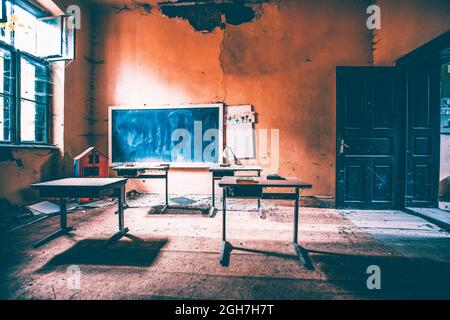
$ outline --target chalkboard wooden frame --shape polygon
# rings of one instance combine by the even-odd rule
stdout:
[[[168,105],[146,106],[110,106],[108,112],[108,149],[109,163],[110,167],[121,165],[124,163],[111,162],[113,161],[112,152],[112,112],[115,110],[156,110],[179,109],[211,108],[217,108],[219,113],[219,131],[218,162],[213,163],[199,162],[168,162],[172,168],[208,168],[213,164],[221,164],[223,161],[224,137],[224,121],[223,117],[224,113],[224,105],[221,103],[214,103],[212,104],[178,104]],[[139,162],[140,165],[153,165],[156,163],[147,163]]]

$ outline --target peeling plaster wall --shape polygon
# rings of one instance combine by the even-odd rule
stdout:
[[[370,60],[370,31],[361,27],[365,25],[365,10],[367,3],[363,1],[283,1],[278,5],[264,5],[262,18],[252,23],[227,28],[223,44],[224,49],[222,56],[228,104],[247,102],[253,104],[258,114],[259,122],[256,128],[280,129],[280,174],[287,176],[297,176],[312,183],[314,187],[309,194],[317,196],[334,196],[335,181],[335,68],[339,65],[367,65]]]
[[[68,5],[76,4],[80,5],[82,12],[82,29],[77,31],[77,60],[69,63],[58,63],[53,66],[54,93],[51,120],[53,141],[59,148],[51,150],[43,149],[0,148],[0,198],[4,198],[15,204],[19,204],[37,200],[37,195],[29,186],[33,183],[54,178],[73,175],[73,158],[87,147],[86,135],[89,129],[85,116],[87,112],[88,83],[89,67],[84,58],[88,53],[89,44],[88,37],[90,31],[88,24],[89,10],[86,6],[78,1],[70,0],[60,0],[55,2],[63,12]],[[50,6],[46,6],[54,15],[59,10],[50,3]],[[42,0],[43,4],[49,4],[49,0]]]
[[[280,129],[280,173],[284,175],[296,175],[314,183],[314,188],[309,194],[321,196],[333,196],[335,175],[335,65],[367,65],[371,59],[371,33],[365,26],[367,1],[302,1],[290,0],[257,5],[259,15],[251,22],[235,25],[227,24],[225,28],[217,28],[206,34],[196,31],[188,20],[181,18],[168,18],[154,8],[150,14],[141,9],[117,10],[107,10],[97,14],[100,20],[98,33],[101,44],[98,48],[97,56],[106,62],[98,68],[97,81],[103,85],[96,90],[97,104],[97,118],[103,120],[96,123],[97,146],[107,152],[107,108],[111,105],[149,105],[183,103],[204,103],[222,101],[228,104],[253,104],[258,116],[257,129]],[[178,193],[210,193],[210,175],[205,171],[180,170],[171,174],[170,192]],[[161,186],[152,181],[147,185],[136,181],[132,187],[144,191],[162,192]]]
[[[436,0],[365,1],[361,0],[281,0],[250,6],[256,15],[240,23],[231,23],[229,17],[223,12],[219,23],[217,15],[209,16],[215,9],[210,7],[207,12],[177,8],[160,13],[154,1],[152,11],[129,3],[126,8],[110,10],[99,14],[99,41],[102,45],[97,52],[99,59],[105,60],[105,64],[99,67],[97,81],[103,85],[96,93],[98,110],[96,116],[99,121],[95,125],[96,144],[107,151],[107,105],[142,105],[182,103],[203,103],[221,101],[227,104],[248,103],[254,105],[259,119],[256,129],[280,129],[280,173],[284,175],[296,175],[314,183],[314,188],[309,194],[334,197],[335,178],[335,67],[339,65],[388,65],[395,59],[447,30],[449,23],[448,1]],[[170,190],[177,193],[209,193],[209,175],[201,171],[183,170],[172,175]],[[367,6],[374,2],[382,7],[382,29],[374,34],[365,27]],[[135,182],[133,187],[143,191],[162,191],[161,185]],[[209,26],[216,23],[216,29]],[[191,184],[192,179],[199,183]]]
[[[397,59],[449,30],[450,30],[450,1],[446,0],[377,0],[376,4],[380,6],[382,14],[382,28],[376,32],[375,43],[376,41],[374,56],[375,65],[391,65]]]
[[[204,34],[195,31],[187,20],[165,18],[154,9],[151,14],[142,8],[135,8],[131,10],[109,9],[97,13],[99,42],[96,55],[98,59],[104,60],[104,64],[98,66],[96,81],[99,85],[96,90],[96,111],[94,117],[99,120],[93,128],[96,139],[95,146],[105,153],[108,151],[108,106],[119,105],[134,106],[172,104],[207,103],[224,100],[223,74],[220,63],[221,45],[224,31],[217,28],[215,32]],[[170,170],[170,193],[209,193],[210,177],[206,171],[190,170]],[[147,184],[138,181],[130,182],[129,187],[148,192],[163,192],[163,181],[152,180]]]
[[[12,203],[17,204],[34,200],[36,196],[30,188],[30,184],[53,177],[58,163],[56,152],[48,150],[18,150],[0,149],[1,156],[0,163],[0,199],[5,198]],[[6,157],[10,159],[5,159]]]
[[[296,175],[315,184],[309,195],[334,197],[335,184],[335,66],[342,65],[391,65],[394,60],[444,32],[450,28],[450,2],[445,0],[378,0],[374,2],[382,7],[382,29],[375,33],[375,45],[372,46],[372,33],[365,27],[367,6],[373,2],[368,0],[273,0],[252,6],[256,15],[250,22],[234,23],[221,13],[221,23],[209,32],[198,32],[186,17],[171,18],[161,13],[155,0],[149,0],[147,5],[133,1],[95,0],[97,4],[105,5],[100,9],[92,10],[85,5],[95,1],[57,0],[61,8],[71,4],[80,4],[82,9],[82,29],[77,32],[77,60],[67,66],[59,65],[61,75],[53,119],[59,151],[33,150],[0,150],[0,195],[15,203],[36,199],[28,185],[37,181],[73,175],[72,158],[91,144],[107,153],[107,110],[109,105],[145,105],[223,102],[227,104],[252,104],[258,114],[257,129],[280,129],[280,173],[284,175]],[[204,170],[178,170],[171,173],[170,191],[176,193],[210,193],[210,175]],[[130,188],[151,192],[163,192],[163,186],[158,182],[133,181]]]

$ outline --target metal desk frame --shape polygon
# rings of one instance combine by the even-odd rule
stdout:
[[[80,198],[87,197],[100,198],[113,192],[118,197],[118,225],[119,231],[113,235],[111,239],[121,239],[129,230],[124,224],[124,205],[123,201],[127,179],[112,179],[104,178],[105,180],[116,180],[110,184],[100,185],[89,185],[89,181],[97,180],[99,179],[81,178],[73,178],[69,179],[64,179],[41,183],[31,185],[32,189],[38,189],[41,197],[56,198],[60,198],[60,228],[56,231],[33,244],[33,247],[36,248],[76,229],[74,226],[68,226],[67,219],[67,198]],[[73,181],[77,180],[85,182],[78,185],[67,185],[64,183],[70,180]]]
[[[129,179],[143,179],[141,180],[150,179],[165,179],[165,203],[162,209],[161,208],[161,213],[164,213],[169,207],[168,184],[169,176],[168,174],[170,169],[170,165],[160,165],[158,166],[151,166],[133,167],[121,166],[117,167],[113,167],[112,170],[116,171],[117,175]],[[146,173],[146,171],[162,171],[162,174],[156,174]],[[124,196],[124,203],[125,209],[130,207],[126,202],[126,193]]]
[[[241,166],[233,167],[220,167],[216,166],[209,169],[212,174],[212,202],[209,214],[210,217],[214,217],[217,210],[215,207],[215,185],[216,181],[220,181],[223,177],[230,176],[235,176],[236,172],[256,172],[256,176],[260,177],[263,169],[260,167]],[[261,200],[257,198],[258,204],[258,209],[260,216],[262,216],[261,205]],[[255,175],[247,175],[247,177],[254,177]]]
[[[231,251],[233,247],[227,240],[226,235],[226,201],[229,196],[230,190],[230,188],[237,187],[241,188],[262,187],[261,196],[256,198],[260,199],[285,200],[293,200],[295,204],[294,210],[293,233],[293,246],[299,261],[301,265],[307,269],[313,269],[312,265],[307,255],[306,251],[298,242],[299,203],[300,199],[300,189],[310,189],[312,185],[298,181],[298,183],[286,184],[281,180],[278,182],[268,183],[268,181],[261,178],[257,178],[260,182],[257,184],[238,184],[235,177],[234,179],[224,178],[219,182],[219,186],[223,188],[223,199],[222,234],[222,243],[220,255],[220,263],[222,266],[226,266]],[[295,193],[264,193],[264,188],[295,188]],[[239,196],[230,196],[231,198],[250,199],[255,198],[254,196],[237,195]]]

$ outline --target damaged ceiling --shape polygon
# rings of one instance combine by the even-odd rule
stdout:
[[[171,18],[180,18],[188,20],[189,22],[196,31],[205,32],[211,32],[216,28],[224,28],[226,24],[237,25],[253,21],[256,16],[255,1],[197,1],[179,0],[175,2],[163,2],[159,3],[159,7],[163,15],[165,15]]]
[[[170,18],[177,18],[187,20],[196,31],[206,33],[214,31],[217,27],[223,29],[227,24],[234,25],[238,25],[250,22],[259,17],[260,5],[264,3],[276,1],[277,0],[184,0],[162,1],[149,0],[145,1],[131,0],[126,1],[108,0],[94,0],[95,5],[108,6],[112,6],[117,9],[116,13],[144,8],[147,13],[151,13],[153,9],[158,8],[161,14]]]

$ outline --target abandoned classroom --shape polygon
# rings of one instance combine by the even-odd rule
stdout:
[[[450,0],[242,0],[238,1],[130,0],[1,0],[0,35],[0,299],[385,299],[450,298]],[[366,280],[378,267],[382,274],[382,287]],[[67,278],[72,272],[79,278],[69,286]]]

